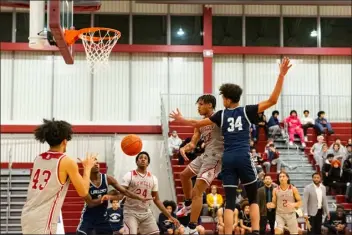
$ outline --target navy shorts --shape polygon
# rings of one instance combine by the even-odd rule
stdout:
[[[249,185],[257,181],[257,174],[255,166],[253,162],[251,161],[249,153],[240,154],[237,152],[224,152],[223,157],[222,166],[222,170],[221,175],[223,183],[223,187],[237,187],[239,183],[239,179],[242,185]]]
[[[111,226],[108,220],[106,219],[102,220],[94,218],[90,219],[85,219],[85,218],[81,220],[77,228],[76,233],[78,235],[87,235],[92,234],[93,230],[95,231],[95,234],[112,235],[113,233]]]

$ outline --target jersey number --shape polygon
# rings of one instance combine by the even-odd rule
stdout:
[[[232,132],[236,130],[235,129],[236,127],[239,131],[243,130],[242,125],[241,117],[239,117],[241,116],[237,117],[236,122],[235,119],[233,117],[229,117],[227,120],[229,124],[229,127],[227,129],[228,132]]]
[[[141,189],[137,189],[136,192],[136,194],[141,195],[145,198],[147,197],[147,189],[145,189],[142,191]]]
[[[41,169],[37,169],[37,170],[34,175],[33,180],[33,184],[32,189],[36,189],[39,188],[39,190],[43,190],[46,186],[51,176],[51,172],[47,170],[42,171],[42,173],[41,174]],[[45,184],[44,185],[40,184],[38,186],[40,187],[37,187],[38,181],[39,183],[39,178],[41,175]]]
[[[283,207],[287,207],[287,200],[283,200]]]

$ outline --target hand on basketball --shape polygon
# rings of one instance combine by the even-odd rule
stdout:
[[[86,156],[86,158],[82,161],[79,157],[78,159],[82,164],[85,169],[90,169],[94,167],[94,166],[97,162],[97,158],[98,154],[87,153]]]
[[[185,147],[181,147],[183,148],[179,148],[181,149],[179,150],[181,155],[184,159],[185,161],[189,161],[188,157],[187,156],[185,151]]]
[[[177,120],[181,119],[182,117],[182,115],[178,108],[177,107],[176,111],[172,111],[169,115],[169,119],[170,118]]]
[[[280,74],[281,76],[285,76],[290,68],[292,67],[292,63],[291,65],[290,62],[289,58],[285,57],[284,57],[280,65],[279,64],[280,70]]]

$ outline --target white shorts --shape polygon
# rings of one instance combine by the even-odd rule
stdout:
[[[145,213],[131,212],[125,212],[124,215],[124,234],[135,234],[139,233],[145,235],[159,233],[159,229],[156,221],[152,213],[150,212]]]
[[[191,171],[195,174],[197,175],[197,179],[199,179],[203,180],[210,186],[212,182],[218,175],[221,171],[221,167],[222,161],[221,163],[222,154],[214,154],[210,155],[203,153],[203,154],[199,156],[191,162],[188,166]]]
[[[292,212],[294,213],[284,214],[280,214],[276,213],[276,218],[277,228],[278,228],[283,231],[286,226],[290,233],[291,234],[298,234],[298,223],[296,215],[296,212]]]

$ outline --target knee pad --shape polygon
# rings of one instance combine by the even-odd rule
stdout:
[[[224,188],[226,197],[226,202],[225,209],[227,209],[234,210],[236,206],[236,193],[237,195],[236,189],[238,188],[234,187],[226,187]]]
[[[254,183],[247,185],[244,186],[245,190],[246,190],[246,194],[248,198],[248,201],[250,205],[256,203],[257,203],[257,182],[254,182]]]

